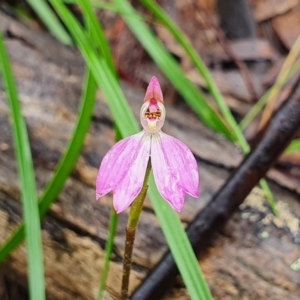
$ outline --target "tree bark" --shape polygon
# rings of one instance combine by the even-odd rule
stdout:
[[[79,159],[64,189],[42,223],[47,292],[47,300],[95,299],[99,283],[100,273],[103,265],[104,249],[112,200],[111,194],[95,202],[95,180],[100,161],[115,142],[113,121],[105,100],[99,92],[91,126]],[[62,46],[46,33],[26,26],[0,11],[0,29],[4,34],[16,78],[23,111],[28,128],[36,175],[37,186],[40,194],[51,177],[71,135],[77,115],[84,70],[84,63],[77,49]],[[289,267],[299,256],[299,247],[295,243],[289,227],[279,228],[273,223],[265,226],[263,219],[270,219],[270,213],[267,208],[261,211],[257,205],[250,204],[235,214],[201,260],[202,267],[215,299],[270,299],[274,300],[297,299],[300,280],[298,274]],[[191,148],[198,161],[201,179],[201,199],[187,198],[184,208],[180,215],[183,222],[190,223],[197,214],[204,209],[229,176],[233,168],[239,165],[243,157],[233,145],[205,127],[191,111],[177,105],[167,105],[167,117],[164,128],[166,132],[183,141]],[[18,182],[8,107],[3,88],[0,83],[0,245],[4,242],[22,220]],[[146,200],[138,228],[133,256],[133,269],[131,273],[130,293],[139,285],[146,275],[159,261],[167,250],[166,242],[150,202]],[[27,288],[26,250],[23,244],[0,266],[0,274],[4,279],[0,283],[12,291],[17,287],[16,298],[21,293],[25,296]],[[119,299],[121,285],[122,261],[127,216],[126,211],[120,218],[111,267],[108,278],[106,294],[107,299]],[[137,119],[145,91],[122,82],[123,90]],[[298,196],[274,184],[276,196],[287,203],[294,216],[300,216]],[[189,295],[180,282],[164,299],[189,299]],[[269,238],[261,239],[260,232],[268,231]],[[264,203],[261,196],[254,193],[251,197]],[[12,298],[8,300],[21,300]]]

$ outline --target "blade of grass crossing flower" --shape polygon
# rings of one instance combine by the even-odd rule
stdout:
[[[115,121],[123,137],[137,131],[138,126],[132,114],[119,109],[128,106],[122,101],[126,101],[113,75],[104,60],[98,57],[94,57],[93,50],[90,43],[78,23],[70,13],[68,13],[66,9],[59,0],[51,0],[51,2],[64,21],[66,25],[76,40],[85,58],[94,74],[95,75],[99,75],[99,85],[102,89],[110,105],[113,116],[116,116]],[[184,279],[186,283],[191,289],[193,296],[203,293],[203,291],[193,292],[199,286],[199,282],[203,282],[198,269],[199,268],[198,263],[192,250],[185,232],[178,218],[170,217],[170,222],[164,224],[164,230],[168,240],[172,244],[172,248],[175,254],[177,263],[180,263],[180,269],[182,270]],[[160,198],[156,206],[156,210],[160,210],[157,207],[161,205],[162,201]],[[159,214],[161,221],[164,223],[165,215]],[[118,99],[118,103],[115,107],[114,104],[115,99]],[[179,250],[173,249],[178,247],[178,244],[183,245],[178,248]],[[184,267],[185,263],[189,265],[188,269]],[[198,298],[196,299],[211,299],[211,297],[207,298]],[[180,238],[179,242],[176,236],[177,234]],[[196,271],[188,272],[190,269]],[[188,253],[189,257],[188,260],[186,254]],[[123,120],[127,120],[124,125]],[[172,216],[176,216],[174,212]],[[185,251],[189,248],[188,252]]]
[[[201,116],[201,110],[205,116],[203,120],[209,126],[219,132],[222,132],[219,126],[213,126],[210,124],[216,122],[216,118],[214,118],[208,112],[210,108],[202,96],[188,80],[182,75],[182,71],[180,69],[172,60],[161,45],[153,36],[138,14],[134,10],[127,1],[119,0],[115,0],[114,2],[127,24],[157,64],[165,73],[175,86],[182,94],[189,103],[192,108]],[[249,146],[230,111],[220,93],[217,93],[218,89],[214,85],[214,96],[216,96],[217,102],[228,123],[235,133],[226,137],[234,141],[238,140],[244,153],[247,153],[251,150]],[[269,189],[266,193],[270,202],[274,202],[271,208],[275,206],[275,201]],[[198,59],[196,62],[200,68],[200,73],[204,71],[204,66]],[[175,26],[171,26],[171,31],[176,33],[175,38],[181,33],[176,30]],[[184,42],[185,48],[191,49],[193,47],[185,43]],[[207,79],[209,79],[207,70],[205,73]],[[192,55],[191,58],[195,60],[196,55]],[[211,88],[213,85],[211,80],[209,80]],[[209,121],[205,121],[209,115]],[[157,14],[158,9],[154,10]],[[266,182],[263,186],[267,186]],[[162,14],[160,13],[160,19]],[[170,25],[171,20],[168,24]]]
[[[60,161],[58,166],[51,180],[45,189],[39,201],[39,213],[41,218],[42,218],[60,193],[66,181],[69,176],[80,153],[84,140],[86,134],[88,130],[95,102],[97,87],[95,81],[90,72],[87,72],[84,83],[84,90],[82,96],[82,100],[78,115],[78,119],[73,133],[64,155]],[[0,247],[0,262],[4,260],[16,247],[18,247],[25,237],[24,224],[21,224],[14,232],[12,236]]]
[[[26,243],[28,261],[29,291],[31,300],[41,300],[45,299],[44,271],[42,245],[41,232],[38,208],[37,194],[32,159],[28,136],[25,121],[22,115],[21,108],[14,79],[9,61],[9,58],[5,48],[2,35],[0,33],[0,63],[1,67],[8,100],[10,105],[14,142],[20,180],[23,213],[25,221]]]
[[[181,222],[178,216],[161,197],[156,187],[153,176],[150,176],[149,190],[149,195],[156,214],[160,222],[164,234],[178,268],[192,299],[197,300],[207,300],[212,299],[211,293],[200,268],[200,266],[189,241]]]
[[[66,30],[64,28],[49,6],[46,1],[42,0],[27,0],[28,3],[48,28],[51,33],[60,41],[64,44],[68,45],[72,44],[72,41]]]
[[[83,8],[84,18],[86,22],[87,26],[89,32],[93,42],[97,49],[100,49],[100,53],[105,57],[108,64],[112,72],[117,76],[112,55],[110,50],[109,45],[103,31],[93,11],[89,1],[83,0],[78,0]],[[113,249],[114,240],[116,233],[118,222],[118,216],[112,207],[110,215],[108,237],[105,249],[104,263],[100,278],[99,290],[97,298],[98,300],[102,300],[103,298],[107,280],[110,266],[110,261]],[[115,127],[116,137],[116,141],[120,140],[123,137],[121,137],[117,127]]]
[[[186,52],[206,82],[209,90],[218,105],[221,112],[228,123],[231,127],[236,136],[239,143],[242,149],[245,154],[249,153],[250,147],[245,138],[242,132],[232,114],[224,99],[208,70],[196,51],[192,45],[181,31],[177,26],[158,5],[151,0],[140,0],[168,29],[183,48]],[[275,215],[277,214],[276,203],[269,187],[265,180],[261,180],[261,186],[264,191],[269,204],[272,210]]]
[[[203,95],[185,76],[179,66],[163,46],[154,36],[148,28],[140,16],[132,7],[128,1],[116,0],[113,2],[128,26],[139,41],[144,47],[160,69],[163,71],[174,86],[184,98],[187,103],[188,103],[207,126],[226,136],[230,140],[236,140],[235,136],[231,131],[228,125],[212,107],[208,104]]]
[[[209,71],[193,46],[184,34],[180,29],[160,7],[154,1],[150,0],[141,0],[141,2],[146,8],[150,10],[157,19],[172,33],[174,37],[183,48],[202,76],[204,78],[207,85],[208,89],[218,105],[220,110],[227,122],[231,127],[237,138],[238,142],[246,153],[250,152],[250,148],[239,127],[233,116],[230,111],[222,95],[214,81]]]
[[[101,75],[101,65],[100,67],[101,60],[97,56],[94,51],[91,43],[76,20],[66,8],[60,0],[52,0],[50,1],[66,24],[76,41],[92,71],[94,72],[99,84],[102,88],[105,94],[105,90],[112,95],[112,91],[109,91],[100,79]],[[164,51],[165,56],[162,59],[166,58],[172,62],[172,66],[176,68],[176,74],[181,77],[173,77],[180,89],[192,102],[196,104],[198,112],[204,119],[204,120],[224,134],[229,137],[232,138],[230,131],[225,124],[208,104],[204,100],[200,93],[182,74],[179,68],[167,53],[168,52]],[[132,114],[127,104],[125,101],[116,101],[115,100],[117,107],[112,107],[109,101],[109,104],[114,117],[118,117],[114,112],[120,109],[122,105],[127,115]],[[124,98],[124,97],[119,87],[114,93],[116,97],[116,100],[121,97]],[[123,129],[131,118],[127,118],[122,127],[122,131],[127,132],[128,127]],[[127,16],[131,13],[125,12]],[[107,78],[102,78],[106,81],[107,81]],[[160,44],[160,48],[163,49],[163,48]],[[198,98],[198,101],[194,100]]]

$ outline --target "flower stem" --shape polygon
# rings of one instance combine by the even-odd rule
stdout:
[[[130,272],[131,268],[133,247],[134,243],[136,230],[139,219],[142,209],[145,197],[146,197],[148,186],[148,182],[151,169],[151,164],[149,159],[147,167],[143,184],[142,188],[139,194],[133,202],[130,209],[127,226],[126,233],[125,254],[124,252],[123,272],[122,282],[121,299],[124,300],[128,300],[128,293]]]

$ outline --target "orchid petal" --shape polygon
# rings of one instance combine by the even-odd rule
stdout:
[[[138,134],[128,137],[120,141],[113,146],[110,151],[106,154],[101,163],[99,171],[97,176],[96,187],[96,197],[97,199],[103,196],[116,188],[116,187],[126,174],[128,170],[135,160],[137,156],[142,140],[143,133],[138,133]]]
[[[199,177],[197,163],[192,153],[187,146],[180,141],[162,132],[161,131],[158,135],[153,135],[151,149],[151,160],[155,181],[159,191],[162,196],[175,210],[180,211],[183,206],[185,193],[189,194],[194,197],[198,197],[199,187]]]
[[[119,213],[123,211],[131,204],[141,191],[145,176],[146,170],[150,155],[151,140],[150,135],[144,134],[141,138],[131,141],[131,143],[135,143],[139,145],[138,148],[138,154],[130,164],[126,174],[118,184],[114,190],[114,197],[113,202],[116,212]]]

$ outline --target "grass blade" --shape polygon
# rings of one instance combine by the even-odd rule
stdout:
[[[5,48],[3,38],[0,32],[0,61],[4,83],[6,88],[7,96],[10,106],[13,132],[14,142],[20,180],[23,214],[25,221],[26,243],[27,249],[28,265],[29,287],[30,299],[35,300],[41,300],[45,299],[44,269],[43,262],[43,257],[41,233],[36,187],[31,153],[27,130],[25,121],[22,115],[20,103],[18,97],[16,86],[10,64],[8,55]]]
[[[193,46],[184,34],[180,29],[161,8],[161,7],[151,0],[142,0],[140,1],[172,34],[185,51],[201,75],[204,79],[207,85],[208,89],[218,105],[220,110],[227,122],[231,127],[237,138],[238,143],[240,144],[244,152],[247,153],[251,150],[239,127],[225,101],[223,96],[214,81],[209,71]]]
[[[107,63],[111,70],[115,75],[117,77],[115,65],[113,59],[109,45],[104,33],[104,32],[99,23],[96,16],[93,12],[91,4],[89,0],[78,0],[78,3],[82,6],[85,17],[86,22],[87,21],[90,33],[90,34],[95,45],[100,51],[101,55],[105,58]]]
[[[280,87],[284,81],[286,81],[292,67],[295,63],[299,55],[300,49],[300,35],[299,35],[285,60],[281,69],[276,79],[274,86],[269,94],[267,103],[262,115],[259,128],[263,128],[267,123],[271,117],[274,111],[276,103],[276,100],[280,91]]]
[[[87,72],[84,86],[85,86],[82,98],[82,103],[80,109],[78,120],[64,156],[62,158],[52,179],[44,191],[39,203],[39,213],[41,218],[43,217],[52,204],[56,199],[63,188],[66,181],[69,176],[80,153],[84,140],[86,134],[88,130],[91,118],[95,100],[97,87],[95,82],[90,72]],[[13,234],[0,249],[0,262],[4,260],[24,239],[25,235],[24,224],[21,224],[15,231]]]
[[[94,43],[96,49],[100,49],[100,53],[105,57],[108,64],[111,70],[117,78],[116,71],[112,55],[110,50],[109,45],[103,31],[94,13],[93,12],[91,4],[88,0],[79,0],[79,2],[83,8],[84,17],[86,25],[88,29],[89,35]],[[97,298],[98,300],[102,300],[103,298],[107,280],[110,266],[110,261],[113,249],[114,240],[116,233],[118,222],[118,216],[113,208],[111,210],[109,228],[108,235],[108,239],[106,244],[105,251],[104,263],[100,279],[99,290]],[[120,140],[121,136],[119,130],[115,125],[116,141]]]
[[[70,31],[77,43],[97,81],[99,86],[103,90],[116,123],[123,137],[130,134],[134,133],[138,130],[138,126],[131,112],[119,86],[115,78],[107,64],[103,59],[96,56],[91,43],[79,24],[65,7],[59,0],[50,0]],[[164,201],[159,197],[157,193],[153,192],[154,185],[153,180],[150,189],[150,196],[154,199],[156,210],[168,242],[176,258],[175,259],[178,264],[180,264],[179,268],[187,285],[191,290],[194,299],[211,299],[211,297],[201,298],[200,296],[208,293],[204,291],[199,291],[199,286],[204,280],[199,269],[199,265],[185,232],[176,213],[171,210]],[[166,214],[170,215],[170,222],[166,222]],[[165,208],[160,212],[160,207],[165,204]],[[179,246],[178,245],[178,237],[180,237]]]
[[[291,154],[295,152],[298,152],[300,149],[300,139],[296,139],[294,140],[293,140],[289,146],[287,148],[285,152],[285,154]]]
[[[197,259],[177,213],[171,209],[164,199],[162,199],[156,187],[153,176],[150,176],[149,189],[148,189],[150,198],[157,216],[161,224],[162,229],[178,268],[192,299],[199,300],[207,300],[212,299],[210,291],[201,270]]]
[[[214,110],[205,99],[203,94],[187,79],[178,65],[162,45],[154,36],[148,28],[140,16],[132,7],[128,1],[118,0],[114,1],[116,7],[122,16],[128,26],[158,66],[165,74],[179,92],[196,113],[207,126],[224,135],[229,139],[235,141],[236,137],[232,132],[226,121],[217,113]]]
[[[260,180],[259,183],[264,192],[266,199],[272,211],[275,216],[279,216],[278,212],[277,207],[276,201],[275,201],[271,190],[266,180],[264,178]]]
[[[61,42],[64,44],[68,45],[72,44],[72,41],[69,35],[55,15],[45,0],[28,0],[27,1],[36,13],[48,28],[51,33]]]
[[[192,45],[179,28],[158,5],[151,0],[140,0],[155,16],[173,35],[174,37],[183,48],[186,52],[195,66],[206,82],[207,85],[210,92],[214,98],[219,108],[225,119],[232,129],[243,152],[246,154],[250,152],[250,147],[245,138],[239,126],[233,116],[229,108],[226,103],[224,98],[214,81],[207,68]],[[277,214],[276,207],[276,203],[274,199],[273,195],[266,181],[262,179],[260,184],[264,191],[269,204],[272,210],[275,215]]]
[[[123,137],[133,134],[139,131],[139,127],[117,81],[106,61],[103,57],[98,55],[93,46],[93,42],[89,38],[86,33],[78,22],[60,0],[50,0],[50,2],[57,11],[61,18],[64,22],[72,35],[96,80],[98,85],[102,90],[108,101],[108,105],[115,121]]]

